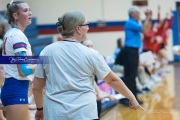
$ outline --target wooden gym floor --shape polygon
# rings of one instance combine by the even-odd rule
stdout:
[[[139,109],[135,111],[136,110],[132,110],[128,108],[130,107],[126,107],[121,104],[119,104],[112,108],[111,110],[101,117],[101,120],[180,120],[180,63],[174,63],[172,64],[167,66],[167,70],[170,71],[166,73],[165,78],[161,83],[162,84],[157,84],[153,89],[152,93],[141,95],[137,96],[140,97],[138,98],[144,101],[144,104],[142,105],[146,110],[147,111],[143,111]]]
[[[103,112],[103,117],[102,115],[101,120],[180,120],[180,63],[175,63],[167,66],[168,74],[167,72],[164,80],[160,83],[162,84],[157,84],[153,89],[153,91],[154,92],[146,94],[137,96],[140,97],[138,98],[144,101],[144,104],[142,105],[146,110],[147,111],[143,111],[139,109],[135,111],[136,110],[132,110],[128,107],[126,107],[121,104],[119,104],[110,109],[108,112]],[[30,115],[31,120],[34,120],[34,116],[35,110],[31,110]]]

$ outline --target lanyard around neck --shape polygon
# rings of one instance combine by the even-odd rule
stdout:
[[[62,41],[71,42],[78,42],[76,41],[66,40],[62,40]]]

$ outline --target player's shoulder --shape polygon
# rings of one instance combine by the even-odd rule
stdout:
[[[23,35],[21,31],[17,29],[12,28],[10,29],[6,32],[5,36],[10,36],[19,35]]]

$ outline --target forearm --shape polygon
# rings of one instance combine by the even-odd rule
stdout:
[[[35,70],[35,67],[33,67],[31,68],[31,67],[28,68],[26,65],[26,64],[19,64],[17,66],[18,67],[18,72],[19,72],[20,76],[24,77],[33,74],[34,71]],[[16,56],[25,56],[26,54],[24,52],[18,52],[18,53],[16,53]],[[33,68],[33,69],[32,69]]]
[[[127,87],[121,79],[116,75],[114,75],[116,74],[112,72],[109,74],[112,74],[112,77],[110,77],[108,82],[107,83],[114,89],[119,93],[121,94],[130,100],[135,99],[134,95],[132,93]]]
[[[44,91],[45,85],[45,78],[38,78],[34,77],[33,84],[33,93],[36,105],[37,108],[42,108],[43,106]]]
[[[149,18],[147,18],[144,22],[142,30],[143,34],[145,34],[149,33],[149,32],[151,29],[151,23]]]
[[[145,109],[141,107],[135,97],[132,93],[126,86],[123,82],[114,72],[110,71],[110,72],[104,79],[108,84],[118,92],[125,96],[128,100],[129,98],[130,103],[130,105],[129,103],[131,109],[137,109],[139,107],[144,111]]]
[[[19,67],[20,65],[20,69],[23,75],[23,76],[27,76],[33,74],[33,70],[30,68],[26,67],[26,64],[20,64]]]
[[[37,108],[42,108],[43,106],[44,90],[40,90],[40,89],[33,88],[33,92],[34,98],[36,105]]]
[[[129,90],[121,80],[114,80],[108,83],[108,84],[119,93],[121,94],[130,100],[134,99],[135,98],[131,91]]]

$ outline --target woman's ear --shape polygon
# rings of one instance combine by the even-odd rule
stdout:
[[[76,26],[76,30],[79,30],[81,28],[78,26]]]
[[[79,38],[83,37],[82,36],[82,35],[81,31],[80,26],[76,26],[76,32]]]
[[[15,20],[18,19],[18,14],[17,13],[13,13],[13,17]]]
[[[80,27],[78,26],[76,26],[76,29],[77,33],[82,33],[80,31]]]

